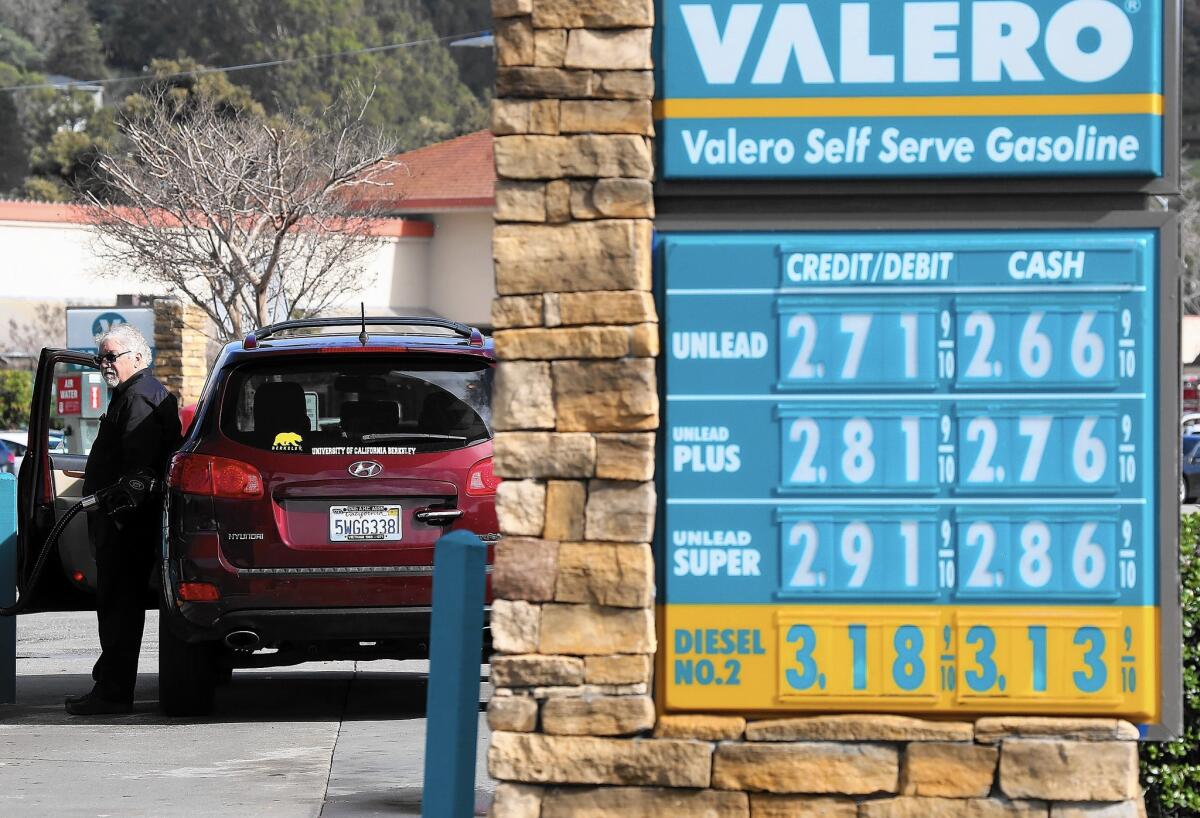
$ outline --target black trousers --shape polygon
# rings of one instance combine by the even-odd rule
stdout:
[[[155,559],[155,549],[160,518],[142,513],[117,528],[103,512],[93,512],[88,516],[89,536],[97,562],[97,615],[101,655],[94,666],[92,674],[98,693],[107,700],[132,703],[137,676],[138,661],[144,628],[149,583]]]

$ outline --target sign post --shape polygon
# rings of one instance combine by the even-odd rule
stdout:
[[[1168,217],[1136,217],[1122,229],[882,230],[763,232],[665,231],[658,248],[666,362],[663,496],[660,554],[666,628],[662,682],[667,710],[1070,714],[1120,716],[1147,725],[1178,717],[1175,685],[1162,686],[1179,668],[1173,650],[1161,654],[1163,589],[1175,587],[1177,378],[1165,377],[1178,351],[1159,327],[1177,321],[1173,228]]]

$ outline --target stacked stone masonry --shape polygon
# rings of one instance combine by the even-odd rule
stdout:
[[[155,319],[155,338],[147,339],[156,349],[155,374],[168,390],[175,395],[181,407],[197,403],[208,372],[207,346],[209,337],[204,333],[210,322],[203,310],[172,298],[159,298],[154,301]]]
[[[557,818],[589,816],[920,817],[1132,818],[1139,814],[1135,730],[1114,720],[992,718],[971,722],[933,722],[895,716],[834,716],[753,721],[727,715],[656,715],[652,677],[656,647],[653,558],[655,433],[660,423],[656,368],[660,334],[652,290],[653,166],[653,0],[494,0],[498,92],[492,110],[497,180],[493,251],[497,292],[492,313],[499,366],[493,405],[501,540],[495,549],[494,591],[490,772],[500,782],[491,814],[497,818]]]

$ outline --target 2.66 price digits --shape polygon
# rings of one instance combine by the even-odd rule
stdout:
[[[1115,517],[1101,517],[1091,520],[1072,517],[1033,519],[1004,518],[999,515],[960,512],[957,516],[957,572],[960,584],[955,596],[996,598],[1030,596],[1041,599],[1059,596],[1085,596],[1089,599],[1115,598],[1117,566],[1115,558],[1118,524]],[[1132,547],[1133,525],[1127,520],[1120,525],[1123,549]]]
[[[956,345],[959,358],[955,383],[961,388],[1054,386],[1110,386],[1116,383],[1115,374],[1122,378],[1134,378],[1137,367],[1137,354],[1132,311],[1125,309],[1120,314],[1120,337],[1116,336],[1118,319],[1113,309],[1091,308],[1030,310],[1019,306],[1006,309],[993,304],[973,306],[972,302],[961,300],[956,304]]]
[[[936,595],[935,557],[939,527],[934,513],[916,515],[898,521],[847,512],[835,514],[817,512],[782,519],[782,596],[817,594],[825,596],[884,596],[928,598]],[[950,527],[947,520],[943,534],[949,548]]]
[[[823,417],[795,416],[785,412],[782,418],[782,485],[787,488],[820,490],[849,489],[931,492],[936,489],[938,481],[934,463],[938,431],[938,416],[934,407],[914,406],[903,414],[874,412],[871,417],[832,413]]]

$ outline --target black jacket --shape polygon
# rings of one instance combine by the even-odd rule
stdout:
[[[106,412],[101,418],[99,430],[88,456],[82,492],[87,495],[114,484],[122,475],[131,474],[139,469],[149,469],[160,479],[164,478],[168,461],[181,441],[181,429],[176,398],[146,370],[142,370],[115,388]]]

